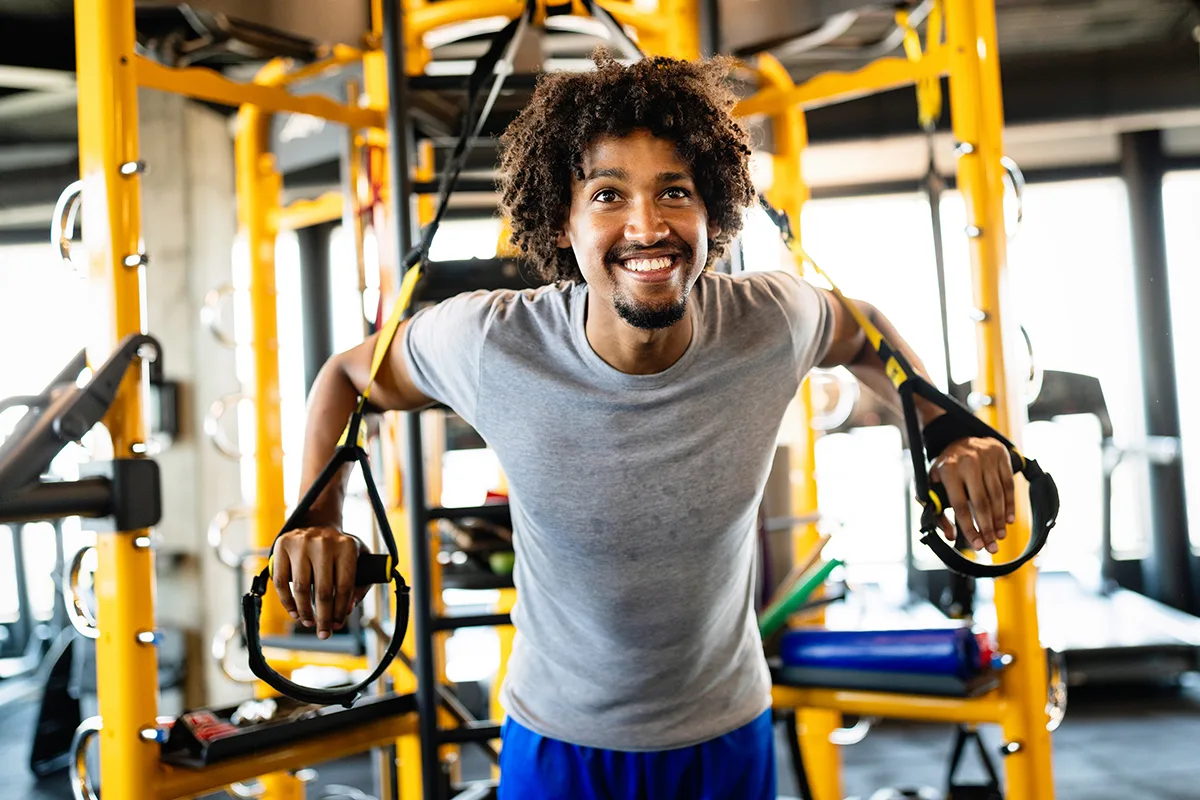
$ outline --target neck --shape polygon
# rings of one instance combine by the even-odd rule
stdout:
[[[691,342],[693,328],[690,313],[685,313],[681,320],[668,328],[653,330],[639,329],[626,322],[609,306],[601,307],[605,302],[589,291],[585,322],[585,335],[594,352],[611,367],[623,373],[637,375],[647,375],[664,371],[678,361]]]

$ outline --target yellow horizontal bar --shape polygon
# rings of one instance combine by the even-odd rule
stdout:
[[[261,751],[251,756],[217,763],[203,769],[193,770],[161,765],[153,796],[158,800],[179,800],[209,793],[230,784],[270,773],[295,770],[393,743],[396,738],[416,733],[416,712],[411,712],[373,721],[362,726],[319,736],[276,749]]]
[[[267,111],[298,113],[320,118],[358,128],[386,128],[385,116],[379,110],[347,106],[320,95],[293,95],[283,88],[231,81],[212,70],[197,67],[178,69],[166,67],[140,56],[135,56],[137,82],[139,86],[179,94],[232,106],[253,105]]]
[[[419,38],[430,31],[460,22],[502,16],[512,19],[521,14],[524,9],[524,4],[518,0],[445,0],[441,2],[431,3],[410,11],[404,27],[414,36]]]
[[[325,193],[314,199],[296,201],[280,209],[278,222],[280,228],[293,230],[342,219],[344,199],[340,192],[332,191]]]
[[[650,34],[655,35],[665,33],[668,19],[666,16],[640,11],[629,0],[597,0],[597,4],[610,13],[615,20],[622,25],[629,25],[641,35]]]
[[[347,45],[338,44],[333,46],[330,55],[313,63],[304,65],[282,74],[278,80],[271,85],[288,85],[316,77],[328,70],[362,61],[363,52]]]
[[[347,670],[357,670],[369,667],[365,657],[347,654],[312,651],[294,651],[277,648],[263,648],[263,654],[269,664],[279,672],[288,672],[308,666],[318,666],[335,667]]]
[[[945,46],[933,49],[918,62],[892,57],[879,59],[854,72],[834,72],[824,73],[787,90],[767,88],[740,102],[734,107],[734,114],[743,117],[777,114],[793,106],[812,108],[843,102],[860,97],[913,84],[924,78],[939,77],[948,72],[948,60]]]
[[[840,711],[845,714],[925,721],[975,723],[999,723],[1006,708],[1006,702],[998,691],[974,698],[956,698],[817,688],[805,688],[774,686],[772,690],[774,705],[780,708],[816,708]]]

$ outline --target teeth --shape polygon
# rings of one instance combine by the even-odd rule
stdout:
[[[650,259],[633,259],[624,262],[624,267],[629,270],[645,272],[652,271],[661,270],[669,268],[672,262],[672,257],[661,257]]]

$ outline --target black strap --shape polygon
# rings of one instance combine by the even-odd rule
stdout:
[[[275,541],[284,534],[304,525],[311,507],[344,465],[359,463],[376,520],[388,555],[360,554],[356,566],[356,584],[360,586],[393,582],[396,606],[395,625],[388,647],[373,672],[357,684],[329,689],[309,688],[287,679],[272,668],[263,654],[260,630],[262,600],[270,581],[274,556],[253,580],[241,606],[250,668],[254,675],[282,694],[307,703],[353,705],[364,690],[384,673],[400,650],[408,624],[411,591],[396,567],[399,559],[398,548],[364,448],[364,419],[370,386],[403,316],[416,297],[414,288],[429,249],[476,136],[509,69],[495,70],[502,56],[507,58],[510,68],[517,34],[532,21],[536,6],[535,0],[527,0],[525,11],[496,34],[487,53],[476,64],[467,86],[467,107],[460,136],[443,177],[437,210],[418,243],[404,258],[404,267],[409,270],[394,312],[377,339],[370,380],[352,415],[333,455],[277,535]],[[488,75],[496,74],[487,106],[477,115],[478,100]]]
[[[885,371],[900,395],[913,466],[917,496],[923,507],[920,527],[923,543],[930,547],[943,563],[954,572],[973,577],[1000,577],[1010,574],[1033,558],[1044,547],[1059,510],[1059,495],[1052,477],[1043,471],[1035,461],[1025,458],[1005,436],[978,418],[965,406],[939,390],[918,374],[902,353],[892,346],[877,327],[839,290],[834,282],[799,245],[786,214],[772,206],[763,195],[759,195],[760,206],[778,228],[785,243],[799,261],[809,263],[816,272],[827,280],[833,293],[857,321],[884,365]],[[1009,562],[986,564],[965,557],[938,534],[938,521],[950,505],[944,485],[929,482],[926,444],[914,400],[917,395],[945,410],[947,418],[939,423],[939,434],[950,428],[958,430],[958,439],[968,436],[997,439],[1009,449],[1014,473],[1023,473],[1029,483],[1029,495],[1033,519],[1030,539],[1021,555]],[[939,449],[946,443],[938,441]]]

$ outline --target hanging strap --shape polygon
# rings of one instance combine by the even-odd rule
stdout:
[[[800,264],[806,263],[829,284],[830,290],[857,322],[883,363],[885,372],[900,395],[913,465],[917,496],[923,507],[920,525],[923,543],[930,547],[943,563],[954,572],[974,577],[1001,577],[1010,574],[1029,561],[1044,547],[1059,512],[1059,497],[1055,482],[1034,460],[1025,458],[1006,437],[974,415],[967,407],[940,391],[916,372],[908,361],[854,303],[845,297],[828,275],[799,245],[786,214],[776,209],[760,194],[760,205],[779,230],[786,245]],[[941,444],[968,436],[997,439],[1008,448],[1014,473],[1023,473],[1028,481],[1033,521],[1030,539],[1023,553],[1011,562],[987,564],[965,557],[938,534],[938,521],[950,504],[944,484],[929,481],[926,457],[935,458],[941,447],[931,451],[921,428],[914,401],[917,395],[945,410],[946,416],[933,422],[941,433]]]
[[[461,134],[443,175],[437,210],[418,243],[402,260],[406,272],[392,313],[376,338],[368,381],[331,458],[283,526],[269,550],[273,554],[278,537],[307,524],[307,516],[316,500],[344,466],[356,463],[361,467],[370,503],[388,554],[362,553],[357,558],[355,578],[356,586],[393,583],[396,611],[392,636],[382,658],[368,677],[353,685],[324,689],[299,685],[273,670],[263,654],[260,630],[262,601],[271,579],[274,555],[252,582],[249,592],[243,597],[242,612],[250,668],[254,675],[285,696],[307,703],[352,706],[366,689],[382,675],[399,652],[409,623],[410,589],[396,567],[399,561],[398,547],[385,508],[373,478],[366,450],[366,427],[363,420],[373,386],[402,320],[413,305],[428,251],[474,140],[478,136],[506,76],[512,72],[512,63],[521,34],[532,20],[537,3],[528,0],[524,13],[496,34],[487,53],[477,62],[467,86],[467,105]],[[487,76],[496,76],[481,114],[475,112]]]

